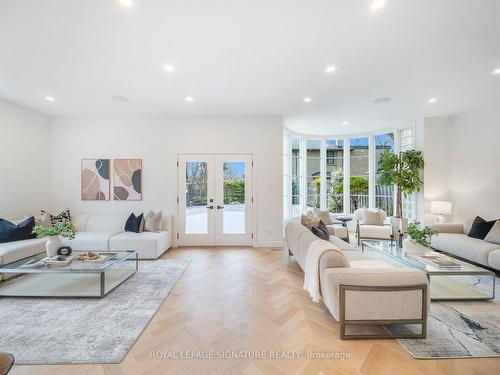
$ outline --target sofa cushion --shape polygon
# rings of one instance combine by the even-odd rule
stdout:
[[[85,226],[85,231],[105,231],[118,233],[123,231],[128,216],[126,215],[89,215],[86,221]]]
[[[4,243],[0,243],[0,264],[5,264],[13,262],[45,251],[45,244],[47,240],[43,238],[41,239],[31,239],[19,241]]]
[[[360,225],[359,232],[360,230],[360,237],[366,238],[385,239],[390,239],[390,237],[392,233],[392,227],[388,225]]]
[[[496,221],[496,220],[491,221],[487,221],[482,218],[478,216],[477,216],[472,224],[472,226],[468,234],[469,237],[475,238],[483,240],[494,225]]]
[[[143,232],[139,233],[131,232],[124,232],[114,235],[110,240],[110,251],[125,251],[130,250],[137,251],[140,259],[156,259],[170,247],[171,243],[171,236],[169,232],[164,231],[160,232]]]
[[[86,231],[84,232],[77,232],[75,237],[76,238],[72,240],[65,238],[62,239],[63,245],[70,246],[73,250],[88,251],[109,251],[109,241],[111,237],[119,233],[118,231]]]
[[[333,225],[327,225],[327,227],[328,231],[331,236],[335,236],[341,238],[347,238],[347,228],[339,224]]]
[[[497,220],[493,226],[484,239],[485,241],[496,244],[500,245],[500,220]]]
[[[436,236],[432,236],[431,241],[431,247],[438,250],[443,251],[456,256],[484,265],[488,266],[488,256],[491,251],[498,249],[500,249],[500,246],[495,244],[489,243],[483,240],[470,237],[464,234],[450,233],[440,233]]]
[[[35,220],[33,216],[32,216],[17,224],[17,225],[9,221],[0,218],[0,243],[5,243],[30,239],[37,237],[32,232],[35,225]]]
[[[491,251],[488,255],[488,262],[489,266],[495,269],[500,271],[500,247],[499,249]]]
[[[313,209],[313,213],[321,222],[322,220],[325,225],[332,225],[333,223],[330,213],[328,210],[321,210],[317,208],[315,208]]]

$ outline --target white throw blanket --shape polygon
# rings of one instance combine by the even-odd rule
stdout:
[[[310,244],[306,255],[305,268],[304,286],[303,289],[309,292],[313,302],[319,302],[321,299],[320,287],[319,268],[319,261],[322,254],[326,251],[331,250],[335,248],[333,244],[327,241],[321,240],[316,240]]]

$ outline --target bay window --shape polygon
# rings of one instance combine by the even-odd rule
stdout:
[[[352,213],[359,208],[369,208],[369,137],[362,137],[360,138],[350,138],[350,177],[349,181],[350,189],[350,213]]]

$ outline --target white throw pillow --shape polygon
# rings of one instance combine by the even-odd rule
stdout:
[[[500,220],[497,220],[484,239],[487,243],[488,242],[500,245]]]
[[[320,220],[314,215],[312,211],[307,211],[306,213],[301,215],[301,224],[308,228],[310,231],[312,227],[318,224]]]
[[[378,210],[377,211],[365,210],[363,213],[363,219],[360,223],[360,224],[369,225],[383,225],[382,213]]]
[[[330,213],[328,210],[322,210],[314,207],[313,214],[326,225],[333,225],[333,222],[331,218]]]
[[[144,220],[144,231],[155,232],[160,232],[162,228],[162,211],[159,212],[155,214],[152,210],[146,216]]]

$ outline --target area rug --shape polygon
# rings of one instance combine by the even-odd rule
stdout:
[[[431,303],[430,314],[428,321],[428,331],[426,339],[399,339],[398,341],[414,358],[423,359],[456,358],[500,357],[500,301],[498,297],[493,300],[485,301],[436,301]],[[482,277],[471,277],[471,281],[477,286],[483,284]],[[500,279],[496,278],[496,296],[500,295]]]
[[[120,363],[178,281],[189,264],[189,260],[140,261],[138,272],[102,299],[90,298],[0,298],[0,350],[11,353],[16,357],[16,364],[67,364],[90,363]]]

